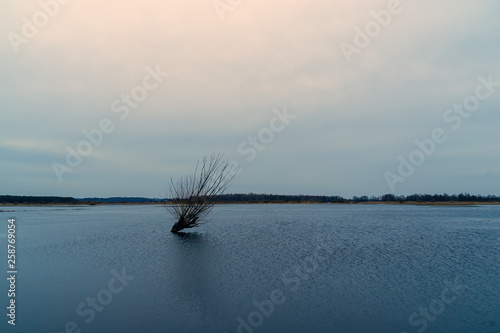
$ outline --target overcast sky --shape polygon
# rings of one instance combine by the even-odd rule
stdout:
[[[43,0],[45,9],[35,0],[3,0],[0,6],[0,69],[0,194],[31,195],[164,197],[169,177],[178,178],[192,170],[200,156],[224,150],[228,159],[239,161],[242,169],[228,191],[286,194],[361,195],[428,193],[450,193],[500,194],[500,41],[499,0],[383,1],[369,0],[243,0],[175,0],[111,1]],[[93,144],[83,133],[84,129],[93,134]],[[466,108],[452,110],[454,105],[467,103]],[[420,148],[414,141],[425,142]]]

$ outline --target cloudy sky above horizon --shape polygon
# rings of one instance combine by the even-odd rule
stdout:
[[[165,196],[169,177],[177,178],[191,171],[199,158],[218,150],[240,163],[242,171],[234,180],[228,191],[287,194],[364,195],[460,192],[500,195],[500,113],[500,39],[499,2],[495,0],[399,1],[342,0],[338,1],[271,0],[233,1],[221,0],[69,1],[65,4],[44,0],[46,14],[38,1],[5,0],[0,7],[1,106],[0,139],[0,194],[24,195],[105,196]],[[98,129],[103,119],[109,119],[107,130],[73,168],[67,162],[68,150],[86,149],[84,131]],[[414,141],[428,142],[437,128],[444,131],[428,155]],[[470,111],[453,111],[453,105],[465,103]],[[292,116],[284,121],[276,116],[285,112]]]

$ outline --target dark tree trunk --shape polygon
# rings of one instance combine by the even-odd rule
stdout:
[[[184,217],[180,217],[176,223],[172,226],[171,231],[173,233],[177,233],[184,228],[185,228],[185,219]]]

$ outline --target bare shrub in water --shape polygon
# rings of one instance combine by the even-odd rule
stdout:
[[[198,163],[193,173],[180,179],[176,183],[170,178],[170,198],[174,199],[167,206],[167,210],[177,221],[172,227],[171,232],[176,233],[183,229],[196,227],[210,212],[214,205],[217,197],[224,193],[230,183],[238,171],[231,163],[223,159],[223,153],[216,153],[202,158]]]

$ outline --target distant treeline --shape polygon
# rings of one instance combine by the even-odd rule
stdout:
[[[429,195],[431,194],[416,194],[405,196],[398,196],[391,194],[385,194],[381,196],[355,196],[350,199],[339,196],[299,195],[286,195],[258,194],[250,193],[248,194],[226,194],[219,197],[217,201],[221,203],[236,203],[240,202],[255,203],[302,203],[306,202],[317,203],[340,203],[373,202],[500,202],[500,197],[492,195],[485,196],[477,195],[472,195],[468,193],[462,193],[457,195],[439,194]]]
[[[157,199],[153,199],[141,197],[111,197],[109,198],[85,198],[79,199],[77,200],[81,202],[92,203],[152,203],[161,202],[165,200]]]
[[[361,197],[353,197],[353,201],[375,201],[392,202],[396,201],[403,202],[500,202],[500,196],[490,195],[485,196],[479,195],[472,195],[468,193],[463,193],[450,195],[446,194],[414,194],[406,196],[398,196],[391,194],[386,194],[379,197],[372,197],[367,200],[367,196]]]
[[[121,197],[99,198],[86,198],[78,199],[71,197],[43,196],[20,196],[0,195],[0,204],[86,204],[109,203],[149,203],[164,202],[164,199],[154,199],[139,197]]]
[[[217,203],[324,203],[352,203],[375,202],[483,202],[500,202],[500,197],[493,195],[481,196],[483,195],[472,195],[468,193],[455,194],[451,195],[446,194],[416,194],[405,196],[398,196],[391,194],[385,194],[381,196],[355,196],[349,199],[338,196],[304,195],[283,195],[247,193],[249,194],[226,194],[222,195],[217,198]],[[171,199],[154,199],[139,197],[86,198],[78,199],[71,197],[43,196],[20,196],[0,195],[0,204],[99,204],[142,203],[159,203],[169,201],[174,201]]]
[[[20,196],[0,195],[0,204],[77,204],[80,202],[74,198],[70,197],[43,196]]]
[[[248,203],[299,203],[303,202],[326,203],[346,203],[351,201],[339,196],[330,196],[308,195],[286,195],[264,194],[258,194],[251,193],[247,194],[226,194],[222,195],[217,198],[217,202],[222,203],[239,203],[243,202]]]

